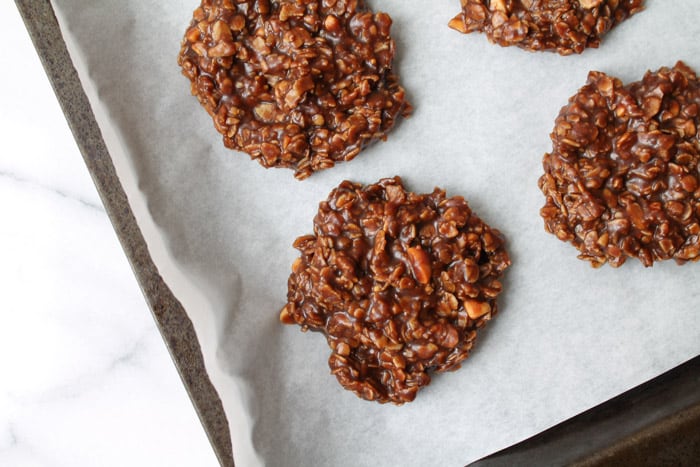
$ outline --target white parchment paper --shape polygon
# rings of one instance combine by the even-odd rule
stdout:
[[[515,443],[639,384],[700,353],[700,264],[658,264],[646,270],[635,260],[617,270],[607,267],[597,270],[576,259],[574,248],[545,233],[538,211],[545,200],[537,187],[543,153],[550,149],[549,133],[559,110],[586,79],[589,70],[603,70],[628,82],[639,79],[645,71],[683,60],[700,72],[700,17],[697,0],[647,0],[647,8],[607,35],[601,48],[570,57],[493,46],[481,35],[462,36],[445,25],[459,9],[459,1],[369,0],[371,7],[391,13],[398,52],[396,67],[416,112],[392,131],[387,142],[370,147],[356,159],[298,183],[289,170],[265,170],[245,155],[225,149],[209,118],[189,92],[189,83],[181,74],[175,58],[197,0],[168,2],[53,0],[62,30],[156,264],[192,319],[200,339],[208,371],[221,396],[229,420],[237,465],[353,465],[458,466]],[[341,388],[329,373],[324,337],[278,323],[278,311],[285,301],[287,276],[296,253],[290,246],[296,236],[310,232],[317,205],[343,178],[369,183],[394,174],[402,176],[409,189],[423,193],[438,185],[466,197],[479,216],[505,233],[514,266],[507,272],[500,314],[480,336],[475,351],[458,372],[437,376],[413,403],[400,407],[364,402]]]

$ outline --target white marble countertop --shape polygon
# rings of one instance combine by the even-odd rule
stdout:
[[[217,465],[214,454],[139,289],[13,2],[0,2],[6,42],[0,49],[0,62],[5,70],[0,76],[0,254],[0,415],[0,466],[123,466],[130,465],[197,466]]]

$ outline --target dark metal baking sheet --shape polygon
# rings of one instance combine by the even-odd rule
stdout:
[[[220,399],[205,370],[200,348],[191,322],[182,306],[163,281],[151,258],[119,180],[86,96],[71,61],[49,0],[15,0],[106,209],[170,353],[221,465],[234,466],[228,423]],[[481,467],[520,465],[570,465],[587,466],[618,465],[698,465],[700,461],[700,356],[651,381],[525,441],[472,464]]]

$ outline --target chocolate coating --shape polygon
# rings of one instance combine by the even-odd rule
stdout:
[[[454,370],[467,357],[476,337],[476,331],[498,312],[496,298],[502,289],[500,278],[510,263],[501,234],[476,217],[462,196],[447,198],[443,190],[436,188],[433,193],[421,195],[405,191],[400,178],[381,179],[377,184],[364,186],[346,181],[340,184],[320,206],[314,221],[314,234],[300,237],[293,244],[302,254],[294,263],[288,284],[288,302],[279,316],[283,322],[324,333],[331,348],[329,366],[341,385],[367,400],[400,404],[413,400],[418,390],[430,382],[430,372]]]
[[[647,73],[641,81],[624,86],[618,79],[599,72],[591,72],[586,85],[573,96],[559,114],[552,134],[553,150],[543,158],[544,174],[538,183],[547,199],[541,213],[547,230],[562,240],[570,242],[580,251],[579,257],[599,266],[607,262],[617,268],[629,257],[637,258],[647,267],[659,260],[675,259],[679,263],[700,260],[700,82],[696,74],[681,61],[673,67]]]
[[[337,162],[353,159],[368,143],[384,138],[398,117],[408,115],[411,109],[392,69],[395,47],[390,35],[391,20],[386,13],[373,14],[361,0],[284,0],[280,1],[250,0],[233,2],[229,0],[203,0],[186,32],[178,59],[184,75],[190,79],[192,92],[211,116],[227,147],[245,152],[265,167],[285,167],[293,169],[297,178],[302,179],[316,171],[331,167]]]
[[[463,33],[469,33],[477,31],[485,33],[489,41],[502,46],[515,46],[532,51],[551,50],[563,55],[583,52],[587,47],[595,48],[599,46],[602,36],[615,26],[642,9],[643,0],[462,0],[462,12],[450,21],[449,26]]]

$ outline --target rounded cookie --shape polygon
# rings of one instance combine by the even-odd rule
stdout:
[[[475,31],[484,32],[490,42],[503,46],[514,45],[532,51],[551,50],[563,55],[582,52],[586,47],[597,48],[603,35],[616,25],[642,9],[643,0],[461,0],[463,11],[450,21],[449,26],[462,33],[470,33]]]
[[[642,80],[625,86],[618,79],[599,72],[591,72],[586,85],[573,96],[559,114],[552,134],[553,148],[543,159],[544,174],[538,183],[546,198],[546,204],[541,210],[546,230],[562,240],[570,242],[580,251],[579,258],[587,260],[597,267],[607,262],[617,268],[629,257],[638,258],[646,267],[659,260],[674,259],[679,263],[700,260],[700,81],[695,73],[681,61],[671,69],[665,67],[655,72],[647,72]]]
[[[329,366],[341,385],[364,399],[399,404],[413,400],[418,390],[430,382],[430,372],[454,370],[467,357],[476,337],[476,331],[495,315],[498,309],[496,299],[502,289],[500,278],[510,263],[501,234],[487,225],[474,214],[461,196],[447,198],[444,191],[437,188],[430,194],[415,194],[405,190],[399,176],[366,186],[346,181],[340,184],[320,206],[314,221],[314,234],[300,237],[293,244],[302,254],[294,263],[288,283],[288,302],[280,314],[281,321],[324,333],[331,348]]]
[[[373,14],[361,0],[238,0],[203,0],[185,34],[178,59],[184,75],[190,79],[192,92],[211,116],[227,147],[245,152],[265,167],[285,167],[293,169],[297,178],[302,179],[319,170],[331,167],[337,162],[353,159],[369,142],[384,138],[399,116],[409,115],[411,109],[392,69],[395,46],[390,36],[391,18],[385,13]]]

